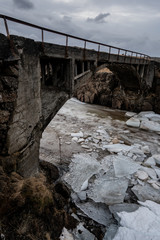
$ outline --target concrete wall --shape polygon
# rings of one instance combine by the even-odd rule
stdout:
[[[63,63],[64,67],[63,71],[64,75],[64,79],[57,80],[55,75],[53,78],[53,84],[49,86],[42,82],[42,74],[41,70],[42,66],[41,60],[42,54],[37,43],[32,40],[19,37],[12,37],[12,43],[14,48],[6,54],[5,51],[1,51],[0,56],[1,61],[0,64],[0,134],[1,141],[0,146],[0,164],[4,166],[9,171],[15,170],[25,177],[35,174],[38,170],[39,164],[39,147],[41,135],[46,126],[70,96],[72,89],[73,72],[72,59],[65,60],[57,61]],[[11,49],[7,38],[0,34],[0,40],[1,44],[0,49]],[[53,59],[48,58],[47,62],[53,62]]]

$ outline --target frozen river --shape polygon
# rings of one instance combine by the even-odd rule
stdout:
[[[160,201],[160,127],[160,115],[149,112],[140,113],[139,115],[118,110],[113,110],[102,106],[86,104],[80,102],[75,99],[70,99],[62,108],[44,131],[41,142],[40,155],[40,159],[50,162],[58,166],[62,179],[72,191],[72,201],[75,205],[76,209],[72,214],[78,221],[77,229],[70,231],[64,228],[61,239],[79,239],[90,240],[94,239],[112,240],[133,240],[131,239],[141,240],[160,239],[160,215],[156,214],[160,211],[159,205]]]

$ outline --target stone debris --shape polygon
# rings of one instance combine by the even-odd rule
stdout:
[[[82,145],[81,144],[82,148],[89,149],[91,148],[87,145]]]
[[[65,144],[70,145],[72,143],[70,142],[65,142]]]
[[[78,138],[77,137],[74,137],[73,136],[72,141],[77,142],[78,140]]]
[[[71,137],[77,137],[80,138],[78,137],[83,138],[83,136],[84,136],[82,132],[81,131],[76,133],[71,133]]]
[[[83,138],[79,138],[78,141],[78,143],[81,143],[85,141],[85,139]]]

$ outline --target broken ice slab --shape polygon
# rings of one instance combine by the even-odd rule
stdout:
[[[108,240],[159,240],[160,238],[160,236],[158,236],[154,234],[150,234],[143,232],[142,232],[135,230],[125,227],[119,227],[117,232],[114,238]]]
[[[147,171],[144,171],[140,170],[136,172],[135,176],[139,179],[143,181],[147,180],[149,176],[148,175],[146,172]],[[143,185],[143,184],[142,183],[142,185]]]
[[[97,222],[105,226],[108,226],[111,221],[112,217],[112,216],[108,208],[105,204],[101,203],[89,202],[84,203],[80,203],[76,202],[76,206],[85,214],[90,218]]]
[[[149,121],[141,121],[140,128],[144,130],[151,131],[160,132],[160,124],[157,122],[151,121],[147,120]]]
[[[139,207],[139,209],[134,212],[129,213],[127,212],[121,212],[117,215],[121,218],[120,223],[121,227],[118,230],[113,240],[122,240],[120,239],[127,240],[139,240],[143,239],[148,240],[159,240],[160,238],[160,227],[159,229],[160,223],[160,217],[158,213],[160,212],[160,205],[150,201],[146,201],[145,203],[138,202],[143,205],[143,207]]]
[[[125,115],[126,117],[130,118],[136,115],[136,113],[134,112],[126,112]]]
[[[155,171],[158,177],[159,179],[160,177],[160,168],[156,167],[157,166],[152,166],[152,167]]]
[[[85,182],[89,180],[94,174],[98,173],[101,167],[100,163],[92,156],[92,158],[89,154],[85,154],[83,153],[81,154],[75,154],[73,157],[72,161],[69,166],[69,172],[65,174],[64,179],[72,188],[75,192],[79,192],[83,189],[81,189]]]
[[[141,166],[141,169],[139,170],[142,170],[146,172],[149,176],[151,178],[157,180],[157,175],[154,169],[146,167]]]
[[[160,154],[155,154],[151,157],[153,157],[157,164],[160,164]]]
[[[155,189],[151,186],[149,186],[151,185],[147,183],[143,186],[137,185],[132,188],[132,190],[139,200],[142,201],[151,200],[155,202],[160,203],[160,190]]]
[[[107,230],[103,239],[104,240],[112,240],[114,237],[118,229],[118,225],[116,224],[112,224],[108,227],[110,228],[107,228]]]
[[[147,166],[151,166],[154,165],[152,166],[156,165],[155,159],[152,157],[150,157],[143,163]]]
[[[116,214],[119,212],[124,212],[122,211],[127,212],[132,212],[136,211],[139,207],[139,205],[137,204],[127,203],[123,203],[121,204],[117,204],[109,206],[109,208],[110,212],[114,215],[115,219],[117,219],[118,222],[119,220],[119,216]]]
[[[81,131],[76,133],[71,133],[71,137],[74,137],[83,138],[83,136],[84,136],[82,132]]]
[[[129,145],[129,146],[133,144],[133,140],[132,142],[126,135],[122,134],[120,134],[120,140],[121,140],[125,143],[123,144]]]
[[[82,201],[85,201],[87,197],[86,194],[86,192],[84,191],[80,191],[82,192],[77,193],[78,198]]]
[[[61,234],[60,239],[61,240],[74,240],[73,236],[70,232],[69,234],[69,231],[64,227]]]
[[[153,112],[143,112],[145,113],[141,112],[142,113],[138,114],[138,117],[145,117],[152,121],[160,121],[160,114],[157,114]]]
[[[137,201],[140,202],[138,203],[145,207],[149,208],[153,213],[159,217],[160,217],[160,204],[158,204],[152,201],[148,200],[147,200],[144,202]]]
[[[127,203],[123,203],[121,204],[117,204],[109,206],[109,210],[110,210],[112,214],[114,214],[118,212],[124,212],[122,211],[128,212],[132,212],[136,211],[139,207],[139,205],[137,204]]]
[[[132,174],[138,170],[141,166],[139,163],[134,162],[131,158],[125,156],[121,156],[117,155],[119,156],[114,156],[113,161],[114,168],[115,172],[115,176],[118,177],[128,176],[128,175]]]
[[[87,191],[87,194],[89,198],[96,202],[107,203],[105,204],[110,205],[123,202],[128,185],[128,179],[124,178],[116,178],[108,177],[107,174],[104,174],[104,175],[97,178]]]
[[[147,115],[154,114],[156,113],[152,111],[143,111],[141,112],[137,115],[138,118],[143,117],[147,117]]]
[[[112,144],[110,145],[103,145],[103,148],[107,149],[109,152],[113,152],[117,153],[121,151],[130,151],[133,147],[134,146],[130,146],[123,144]]]
[[[74,239],[77,240],[97,240],[97,238],[90,232],[84,227],[82,223],[79,223],[79,224],[76,229],[73,230]]]
[[[137,118],[132,117],[131,119],[130,117],[130,119],[126,121],[126,125],[128,126],[135,127],[139,128],[140,124],[140,120]]]

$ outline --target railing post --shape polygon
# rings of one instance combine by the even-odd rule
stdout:
[[[108,57],[108,61],[110,61],[111,48],[109,45],[109,50]]]
[[[139,63],[140,65],[141,59],[141,55],[140,53]]]
[[[43,29],[41,29],[41,33],[42,41],[42,50],[44,50],[44,33]]]
[[[125,62],[127,53],[127,49],[125,52],[124,59],[124,64]]]
[[[137,54],[136,52],[135,64],[137,61]]]
[[[85,62],[86,54],[86,41],[84,41],[84,45],[83,54],[83,59]]]
[[[144,56],[143,59],[144,57],[143,62],[145,65],[145,55],[143,55]]]
[[[68,36],[66,34],[66,41],[65,54],[66,59],[68,56]]]
[[[9,30],[6,18],[4,16],[4,22],[5,26],[8,39],[10,40],[10,37]]]
[[[119,61],[120,49],[118,49],[117,61]]]
[[[100,43],[98,46],[97,59],[97,63],[99,60],[100,48]]]
[[[133,52],[131,52],[130,63],[131,65],[132,60]]]

